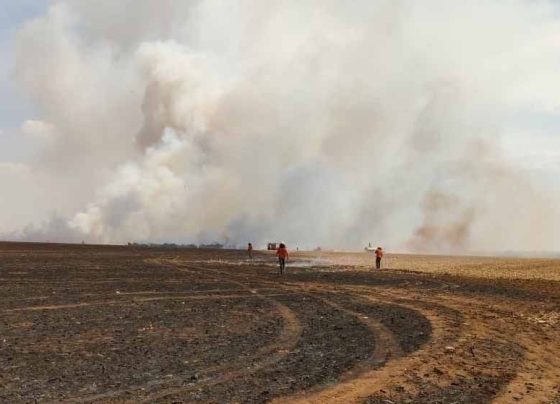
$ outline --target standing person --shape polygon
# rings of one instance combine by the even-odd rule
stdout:
[[[253,256],[252,254],[253,248],[252,243],[248,243],[247,251],[249,259],[253,260]]]
[[[376,251],[375,249],[376,263],[376,268],[379,269],[381,268],[381,262],[383,255],[383,250],[381,247],[377,247]]]
[[[277,250],[276,255],[278,256],[279,264],[279,274],[283,275],[285,269],[286,261],[287,260],[289,256],[288,251],[284,243],[280,243],[279,247]]]

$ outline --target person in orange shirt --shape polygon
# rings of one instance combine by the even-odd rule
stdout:
[[[253,257],[252,253],[253,249],[252,243],[248,243],[247,251],[249,259],[253,260],[252,259]]]
[[[276,255],[278,256],[279,262],[279,274],[283,275],[285,267],[287,259],[288,259],[289,255],[288,251],[284,243],[280,243],[279,247],[277,250]]]
[[[379,269],[381,268],[381,262],[383,255],[383,250],[381,247],[377,247],[376,251],[375,249],[376,263],[376,268]]]

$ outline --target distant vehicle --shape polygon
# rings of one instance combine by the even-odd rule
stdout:
[[[277,250],[279,243],[268,243],[267,246],[267,250]]]
[[[375,251],[376,249],[374,246],[373,248],[371,243],[369,243],[368,246],[365,247],[365,251]]]

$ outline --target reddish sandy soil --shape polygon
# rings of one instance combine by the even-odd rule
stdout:
[[[0,402],[149,402],[178,403],[184,402],[419,403],[560,403],[560,284],[557,280],[559,261],[545,261],[405,256],[388,257],[389,268],[377,272],[367,265],[369,257],[365,254],[297,254],[284,276],[277,275],[272,254],[258,251],[250,262],[242,251],[210,250],[166,250],[114,247],[0,243],[0,396]]]

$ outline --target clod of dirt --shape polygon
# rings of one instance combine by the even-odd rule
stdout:
[[[435,366],[433,370],[434,372],[435,373],[439,375],[443,375],[444,373],[445,372],[440,369],[436,367]]]

